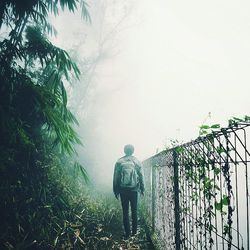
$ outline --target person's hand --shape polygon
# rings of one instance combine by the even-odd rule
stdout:
[[[118,201],[119,199],[119,194],[115,194],[115,197]]]

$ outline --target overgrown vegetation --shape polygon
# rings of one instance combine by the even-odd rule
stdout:
[[[0,2],[0,26],[2,36],[0,42],[0,120],[0,194],[1,198],[0,209],[2,218],[0,228],[0,249],[139,249],[139,245],[135,243],[138,239],[134,238],[129,241],[121,241],[122,231],[121,210],[117,201],[106,194],[97,194],[85,184],[89,181],[85,170],[76,160],[75,145],[82,143],[74,129],[78,122],[67,106],[67,94],[65,88],[65,83],[71,83],[72,79],[79,79],[80,72],[77,66],[66,51],[57,47],[50,42],[48,36],[56,32],[48,20],[48,14],[58,15],[59,10],[67,9],[73,12],[81,6],[84,19],[90,20],[86,2],[79,0],[65,0],[61,1],[45,0],[30,0],[24,1],[14,0],[6,0]],[[146,246],[148,241],[139,244]]]
[[[0,239],[1,249],[6,248],[24,249],[47,248],[55,246],[52,241],[58,237],[58,227],[62,227],[65,219],[70,215],[69,206],[73,204],[79,191],[79,186],[73,185],[76,175],[82,174],[82,182],[87,179],[86,172],[80,164],[71,160],[75,153],[74,144],[81,143],[74,129],[77,120],[67,107],[67,95],[64,85],[66,81],[70,83],[72,77],[78,78],[80,73],[77,66],[71,59],[67,52],[53,45],[46,36],[53,33],[54,29],[47,20],[49,13],[58,14],[60,8],[75,11],[81,2],[84,18],[89,19],[85,2],[76,0],[54,1],[50,0],[24,1],[7,1],[0,2],[0,26],[3,36],[0,43],[0,96],[0,139],[0,188],[1,202],[0,207],[3,220],[0,227]]]
[[[196,234],[199,239],[200,247],[208,247],[211,249],[215,243],[215,238],[220,238],[227,243],[228,250],[236,246],[233,242],[233,231],[241,240],[240,245],[243,250],[244,241],[242,235],[236,228],[235,223],[233,226],[233,214],[235,213],[236,195],[234,191],[238,192],[234,184],[240,169],[235,170],[239,163],[246,164],[245,160],[235,158],[235,154],[240,155],[241,151],[237,151],[237,145],[236,141],[239,140],[242,146],[246,147],[239,137],[235,137],[234,142],[230,137],[234,135],[237,127],[249,125],[250,119],[249,115],[242,118],[234,117],[230,119],[226,128],[222,128],[220,124],[215,124],[211,125],[203,124],[200,128],[199,137],[193,142],[179,146],[175,148],[178,154],[180,168],[180,196],[181,220],[194,227],[195,220]],[[188,241],[188,232],[185,236],[185,228],[184,231],[183,242]],[[221,218],[220,224],[221,230],[218,229],[218,222],[217,218]],[[192,219],[187,219],[189,217]]]
[[[180,143],[176,140],[170,140],[172,146],[148,159],[144,162],[146,183],[149,183],[144,200],[144,215],[151,230],[151,236],[156,246],[162,249],[169,247],[174,249],[179,247],[185,249],[210,249],[223,247],[227,249],[244,249],[247,245],[248,240],[243,228],[247,228],[248,219],[248,186],[247,170],[249,153],[247,133],[250,127],[250,116],[245,116],[241,118],[233,117],[228,121],[228,126],[224,127],[219,124],[204,124],[200,125],[199,137],[192,141],[185,143]]]

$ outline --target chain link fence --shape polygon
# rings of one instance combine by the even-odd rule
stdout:
[[[147,223],[160,249],[214,249],[218,250],[235,249],[250,249],[249,194],[249,179],[250,145],[247,139],[250,127],[249,122],[233,122],[228,128],[220,128],[210,133],[195,140],[162,152],[144,161],[144,175],[146,188],[145,197],[143,201],[144,213]]]

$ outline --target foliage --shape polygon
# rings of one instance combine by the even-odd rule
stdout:
[[[0,102],[0,177],[1,213],[4,219],[0,228],[0,240],[1,248],[9,248],[22,249],[27,248],[34,249],[38,248],[47,249],[53,246],[52,240],[56,234],[55,227],[61,224],[64,216],[69,216],[69,208],[79,190],[74,190],[74,174],[81,175],[81,181],[87,180],[87,174],[81,165],[72,161],[67,155],[75,155],[74,145],[81,143],[79,137],[76,133],[74,128],[77,124],[77,120],[67,107],[67,96],[64,83],[70,82],[72,77],[78,78],[80,73],[78,68],[66,51],[54,46],[49,40],[47,35],[53,33],[54,29],[47,20],[49,13],[58,14],[60,8],[75,11],[81,1],[84,18],[89,19],[85,1],[67,0],[61,1],[43,0],[15,1],[6,0],[0,2],[0,28],[8,33],[0,42],[0,93],[1,97]]]
[[[125,249],[129,248],[140,249],[133,239],[129,241],[119,241],[122,233],[121,210],[113,203],[114,199],[101,195],[92,195],[83,181],[89,182],[87,174],[83,166],[74,160],[76,156],[74,144],[82,144],[74,129],[78,122],[67,106],[67,94],[65,88],[65,82],[70,83],[73,78],[78,80],[80,72],[77,66],[66,51],[57,47],[50,42],[48,36],[57,33],[48,21],[49,12],[57,16],[60,9],[67,9],[73,12],[81,5],[83,17],[90,21],[86,2],[78,0],[30,0],[26,1],[12,0],[5,0],[0,2],[0,28],[7,32],[0,42],[0,96],[0,138],[0,190],[1,200],[0,207],[1,215],[4,219],[0,226],[0,249]]]
[[[58,233],[54,243],[56,248],[61,249],[69,248],[80,249],[102,249],[106,250],[113,249],[141,249],[138,243],[138,239],[133,238],[128,241],[121,240],[122,231],[121,210],[119,204],[110,194],[102,193],[96,193],[94,194],[90,191],[83,193],[80,200],[76,200],[73,206],[74,208],[71,212],[71,216],[64,225],[61,230],[57,230]]]
[[[241,217],[244,220],[248,212],[238,205],[238,202],[245,203],[248,198],[246,190],[243,190],[236,184],[241,182],[240,176],[247,175],[247,160],[250,155],[247,148],[246,128],[250,129],[250,120],[248,115],[242,118],[233,117],[229,121],[227,127],[223,127],[219,124],[208,125],[204,124],[200,126],[199,137],[194,140],[180,145],[177,140],[172,140],[172,146],[145,161],[146,175],[149,187],[146,193],[146,198],[144,204],[147,210],[152,212],[144,215],[148,219],[147,224],[155,226],[154,233],[159,237],[161,241],[170,244],[170,242],[179,243],[183,249],[197,248],[212,249],[222,244],[225,248],[230,249],[234,248],[243,249],[248,240],[244,236],[244,230],[237,224],[239,220],[239,213],[242,213]],[[173,235],[170,228],[174,228],[176,235],[175,240],[165,238],[166,235]],[[238,198],[240,192],[245,192],[245,197]],[[176,214],[172,215],[170,211],[175,207]]]
[[[121,217],[122,219],[120,204],[116,200],[105,193],[96,193],[92,191],[84,185],[77,185],[76,178],[79,177],[79,173],[74,174],[71,168],[67,168],[70,162],[66,162],[62,157],[57,157],[58,153],[53,153],[49,152],[45,163],[42,155],[43,162],[38,161],[35,173],[30,168],[29,175],[24,176],[20,176],[19,182],[5,190],[7,194],[2,197],[8,203],[8,208],[1,203],[1,211],[8,209],[7,218],[1,223],[1,249],[89,249],[125,249],[134,246],[134,249],[140,249],[137,243],[138,239],[132,239],[128,241],[121,240],[121,236],[123,231]],[[39,167],[43,167],[48,170],[45,172]],[[32,190],[25,190],[32,187]],[[67,163],[64,167],[62,163]]]
[[[233,226],[233,213],[235,210],[235,196],[233,192],[232,179],[232,163],[236,166],[240,163],[233,159],[231,151],[235,154],[239,154],[236,148],[236,141],[234,146],[230,140],[230,133],[241,126],[245,126],[249,125],[249,115],[243,118],[238,118],[234,117],[230,119],[227,128],[221,128],[220,124],[215,124],[211,125],[203,124],[200,128],[199,137],[194,141],[174,148],[178,155],[179,171],[180,181],[179,179],[181,216],[181,221],[185,221],[183,225],[187,224],[195,223],[198,237],[204,237],[203,240],[199,239],[200,247],[208,247],[211,249],[214,243],[213,234],[223,239],[227,244],[228,249],[235,245],[232,242],[232,229],[242,238],[241,234]],[[217,218],[221,218],[223,232],[219,232],[217,226]],[[183,244],[185,244],[186,237],[184,232]],[[197,218],[193,218],[194,214],[197,216],[197,210],[199,214]],[[189,216],[191,219],[187,219]],[[242,245],[243,247],[243,238]]]

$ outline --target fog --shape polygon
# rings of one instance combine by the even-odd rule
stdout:
[[[79,130],[84,146],[78,149],[79,155],[86,168],[97,183],[111,187],[114,162],[123,155],[123,146],[129,143],[135,145],[135,155],[141,160],[146,159],[170,144],[171,138],[183,142],[195,139],[198,135],[199,126],[204,123],[219,123],[226,126],[229,118],[233,116],[239,117],[249,114],[250,46],[250,2],[225,0],[200,1],[196,0],[182,1],[151,0],[123,1],[102,0],[102,1],[88,1],[90,14],[92,20],[90,24],[80,18],[80,13],[61,13],[59,17],[51,18],[58,33],[53,39],[55,43],[70,51],[71,56],[77,60],[82,71],[81,81],[68,86],[69,106],[77,116],[80,123]]]

